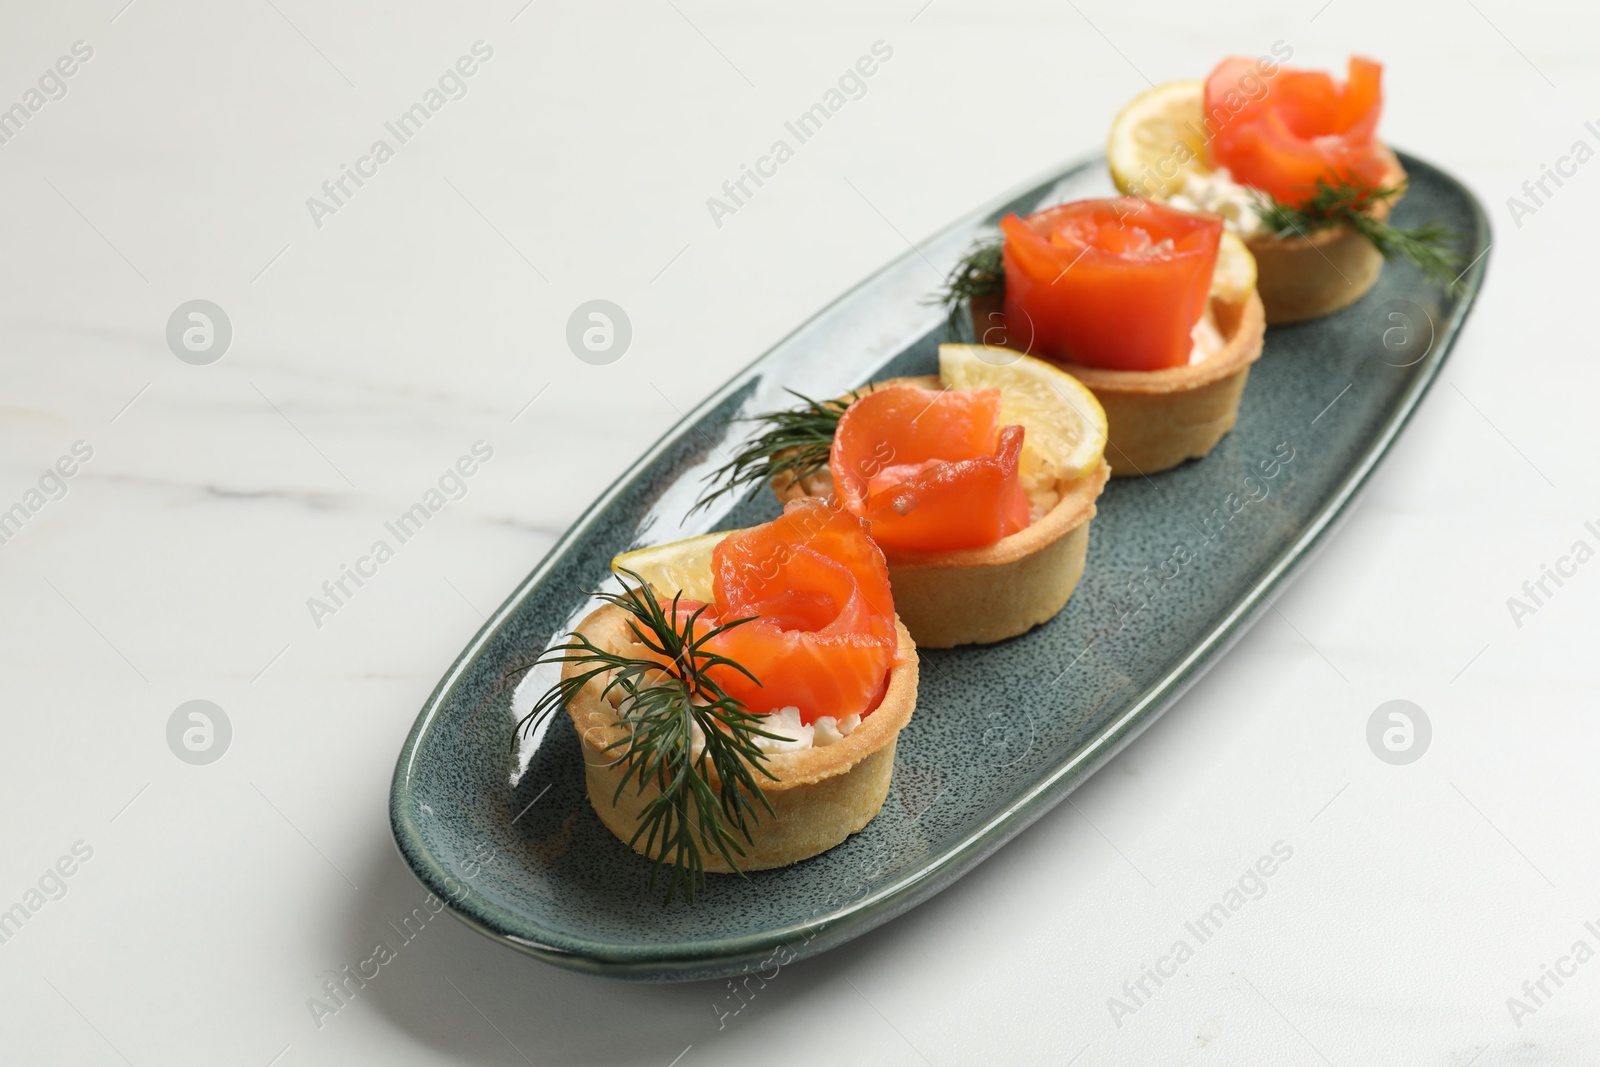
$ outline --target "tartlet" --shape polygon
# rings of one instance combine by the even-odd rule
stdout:
[[[973,296],[968,303],[972,332],[1049,361],[1089,388],[1104,410],[1108,425],[1106,453],[1114,477],[1149,475],[1207,455],[1234,425],[1250,367],[1263,352],[1265,321],[1254,258],[1242,240],[1225,232],[1216,217],[1180,211],[1143,198],[1077,201],[1045,209],[1025,219],[1006,217],[996,285],[1002,290]],[[1118,331],[1125,319],[1103,305],[1109,295],[1166,320],[1160,337],[1123,337]],[[1196,259],[1182,287],[1142,277],[1176,254]],[[1177,233],[1146,248],[1123,253],[1114,247],[1124,231],[1150,226],[1156,236]],[[1013,242],[1021,238],[1046,249],[1056,262],[1013,256]],[[1081,337],[1071,334],[1079,320],[1098,320],[1099,330]],[[1037,232],[1066,234],[1049,242],[1034,241]],[[1112,282],[1083,278],[1083,271],[1093,269]],[[1039,328],[1046,312],[1052,316],[1049,331]]]
[[[1212,299],[1210,310],[1225,347],[1195,364],[1153,371],[1126,371],[1087,367],[1067,362],[1058,364],[1092,390],[1106,412],[1112,474],[1120,477],[1144,475],[1168,470],[1190,459],[1205,457],[1234,426],[1251,365],[1263,354],[1265,321],[1262,297],[1253,292],[1241,304]]]
[[[1374,244],[1346,223],[1288,238],[1260,232],[1244,239],[1256,259],[1259,273],[1257,284],[1267,324],[1294,323],[1322,317],[1355,303],[1373,287],[1379,276],[1385,260]],[[1387,168],[1381,185],[1403,189],[1407,176],[1397,157],[1386,145],[1377,146]],[[1403,192],[1374,202],[1368,213],[1376,220],[1385,220]]]
[[[738,872],[784,866],[817,855],[862,829],[879,811],[889,788],[897,737],[914,713],[919,660],[909,633],[895,615],[887,566],[863,519],[809,499],[786,507],[780,518],[756,526],[638,549],[612,559],[623,591],[595,593],[600,605],[530,666],[560,664],[560,673],[519,724],[519,732],[537,729],[558,709],[565,710],[578,733],[589,800],[602,823],[632,849],[654,861],[650,884],[666,868],[668,901],[680,887],[692,901],[707,872]]]
[[[898,735],[911,719],[916,704],[918,669],[916,647],[904,625],[897,625],[899,644],[883,698],[850,734],[827,746],[767,754],[764,766],[778,781],[757,775],[759,787],[772,809],[753,824],[750,839],[739,841],[745,855],[738,858],[739,870],[750,871],[786,866],[822,853],[864,828],[881,808],[890,786]],[[593,680],[567,707],[579,736],[585,762],[585,780],[590,801],[601,821],[624,842],[632,840],[642,809],[659,791],[651,783],[641,794],[632,783],[624,785],[623,763],[607,747],[628,738],[615,704],[600,695],[602,684]],[[596,643],[619,643],[627,638],[624,611],[608,604],[586,617],[578,629]],[[703,860],[706,871],[729,873],[733,870],[715,851],[705,851]],[[642,840],[630,847],[652,859]],[[569,663],[562,670],[567,677],[577,668]]]
[[[897,548],[879,542],[888,565],[898,615],[919,646],[938,648],[997,642],[1021,634],[1055,616],[1064,608],[1084,571],[1090,523],[1096,513],[1096,502],[1112,472],[1103,457],[1082,477],[1056,479],[1053,485],[1033,486],[1029,496],[1040,514],[1020,530],[987,545],[931,551]],[[782,503],[811,496],[831,499],[835,489],[830,471],[826,468],[799,481],[780,475],[771,486]],[[874,385],[875,390],[902,383],[935,390],[944,387],[938,375],[891,379]]]
[[[1119,190],[1188,210],[1216,212],[1244,240],[1260,265],[1258,286],[1267,324],[1300,322],[1333,313],[1358,301],[1376,283],[1386,255],[1350,222],[1357,219],[1368,231],[1384,227],[1408,180],[1397,155],[1375,135],[1383,103],[1380,63],[1353,56],[1344,82],[1320,72],[1287,69],[1266,55],[1253,61],[1243,57],[1225,58],[1206,79],[1165,83],[1138,95],[1115,117],[1106,147],[1111,175]],[[1405,234],[1413,247],[1439,244],[1440,235],[1423,228]],[[1391,236],[1388,250],[1411,257]]]

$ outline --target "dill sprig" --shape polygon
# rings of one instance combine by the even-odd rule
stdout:
[[[709,484],[689,514],[707,507],[720,497],[753,483],[770,482],[781,476],[797,482],[827,467],[837,423],[842,414],[861,394],[861,390],[853,391],[848,398],[818,401],[790,389],[784,390],[804,403],[804,407],[767,413],[740,420],[767,425],[766,429],[747,443],[730,461],[705,477]]]
[[[1317,178],[1315,191],[1303,206],[1289,205],[1263,192],[1259,214],[1264,225],[1278,237],[1301,236],[1345,223],[1369,240],[1386,260],[1403,259],[1417,267],[1424,276],[1453,295],[1460,290],[1461,257],[1452,248],[1459,236],[1442,224],[1430,223],[1409,229],[1398,228],[1371,213],[1374,206],[1400,194],[1404,186],[1374,187],[1355,184],[1340,174],[1332,180]]]
[[[652,655],[631,656],[600,647],[581,632],[573,632],[566,643],[549,650],[537,663],[575,663],[583,666],[551,687],[517,725],[522,735],[560,708],[565,708],[591,680],[603,679],[602,700],[620,691],[620,721],[630,735],[606,747],[619,750],[625,772],[612,801],[632,782],[641,796],[652,783],[659,791],[643,808],[630,847],[643,840],[645,854],[653,858],[649,884],[652,893],[664,865],[670,864],[665,903],[681,889],[691,904],[704,881],[704,850],[718,853],[737,874],[744,851],[734,832],[751,841],[751,828],[760,818],[756,802],[770,814],[773,809],[758,787],[752,769],[774,781],[756,737],[777,738],[757,725],[762,719],[724,691],[707,673],[715,667],[729,668],[758,681],[744,666],[705,648],[712,637],[753,620],[753,616],[713,626],[700,622],[707,605],[680,617],[678,594],[665,607],[640,575],[624,569],[625,592],[597,594],[599,598],[628,612],[628,630]]]
[[[961,304],[982,297],[1003,295],[1005,288],[1005,277],[1002,262],[1004,238],[998,234],[979,238],[952,269],[946,279],[944,288],[928,302],[943,306],[952,317],[956,314]]]

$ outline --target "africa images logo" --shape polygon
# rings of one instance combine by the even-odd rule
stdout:
[[[394,558],[398,548],[413,539],[427,522],[451,503],[462,500],[469,492],[471,478],[495,456],[493,446],[481,439],[472,444],[469,454],[463,454],[412,504],[393,520],[384,522],[384,530],[395,539],[393,545],[387,537],[376,538],[365,554],[356,557],[352,565],[341,562],[338,574],[322,583],[320,596],[307,597],[306,604],[310,619],[316,629],[321,629],[326,617],[337,614],[367,582],[377,576],[382,565]]]
[[[723,196],[707,197],[706,206],[714,225],[720,229],[725,216],[736,214],[768,180],[776,176],[780,167],[795,156],[797,147],[811,140],[835,114],[839,113],[850,101],[862,99],[868,92],[868,80],[894,56],[894,48],[881,39],[871,44],[870,53],[861,56],[838,77],[836,85],[827,89],[821,99],[784,125],[786,132],[794,138],[794,145],[781,136],[771,144],[767,153],[756,158],[754,165],[742,164],[739,175],[724,182],[721,189]]]
[[[7,144],[22,131],[24,125],[50,102],[63,99],[70,92],[67,80],[74,76],[95,54],[92,46],[85,41],[79,40],[72,44],[69,55],[62,55],[38,77],[36,87],[30,87],[23,93],[19,102],[0,110],[0,145]]]
[[[35,886],[31,886],[21,895],[21,899],[0,913],[0,945],[6,944],[18,934],[26,923],[49,903],[63,899],[69,892],[68,880],[94,856],[94,848],[81,838],[70,846],[70,854],[63,854],[39,876]]]
[[[1524,618],[1535,614],[1549,603],[1568,581],[1578,576],[1580,568],[1596,556],[1596,549],[1587,537],[1592,537],[1600,544],[1600,524],[1588,520],[1582,529],[1587,536],[1576,538],[1566,553],[1555,558],[1554,564],[1542,562],[1538,574],[1525,580],[1521,587],[1522,597],[1512,595],[1506,599],[1506,608],[1517,630],[1524,626]]]
[[[379,168],[396,156],[398,147],[405,145],[418,134],[426,123],[450,101],[465,98],[469,89],[467,80],[477,73],[481,64],[487,63],[494,55],[494,48],[482,40],[472,43],[469,55],[462,55],[440,75],[435,86],[427,87],[419,101],[412,104],[392,121],[384,123],[384,127],[395,143],[380,137],[370,144],[367,154],[358,157],[352,166],[341,163],[339,176],[323,181],[321,189],[323,197],[307,197],[306,205],[312,221],[318,230],[322,228],[325,216],[336,215],[369,180],[378,176]]]
[[[1295,854],[1293,846],[1282,839],[1271,844],[1269,852],[1261,855],[1224,889],[1219,897],[1191,921],[1183,922],[1185,935],[1176,938],[1166,953],[1156,958],[1153,965],[1141,963],[1138,975],[1124,983],[1119,995],[1114,994],[1107,999],[1106,1006],[1116,1028],[1122,1028],[1125,1019],[1149,1005],[1166,982],[1176,977],[1184,964],[1195,956],[1197,949],[1216,937],[1227,923],[1250,903],[1264,898],[1269,893],[1269,881]]]
[[[53,465],[42,472],[35,486],[26,490],[18,502],[0,511],[0,545],[7,544],[20,533],[25,525],[48,504],[64,498],[69,492],[69,481],[94,455],[93,447],[83,440],[78,440],[71,445],[70,453],[60,456]]]

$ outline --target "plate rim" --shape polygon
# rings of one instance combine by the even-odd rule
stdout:
[[[1073,754],[1044,773],[1002,809],[966,831],[954,843],[904,877],[821,916],[742,935],[655,944],[596,941],[542,928],[524,913],[463,898],[448,888],[459,883],[423,844],[415,813],[414,768],[449,692],[564,553],[583,538],[638,471],[656,460],[689,428],[747,384],[767,358],[870,283],[919,253],[913,248],[882,265],[801,322],[671,426],[599,495],[525,576],[451,663],[423,706],[402,745],[391,782],[389,808],[392,840],[411,871],[459,920],[493,940],[557,966],[598,975],[652,980],[694,980],[739,973],[783,947],[802,940],[809,948],[794,959],[815,955],[886,923],[948,887],[1061,802],[1177,702],[1256,622],[1261,614],[1327,543],[1434,383],[1481,291],[1493,244],[1491,223],[1479,199],[1465,183],[1424,159],[1396,150],[1409,174],[1425,170],[1460,194],[1471,211],[1477,243],[1462,251],[1474,257],[1461,276],[1467,288],[1435,335],[1434,346],[1361,456],[1300,533],[1279,554],[1263,575],[1159,681],[1095,732]],[[934,232],[923,245],[980,222],[1019,198],[1105,161],[1098,152],[1050,168]]]

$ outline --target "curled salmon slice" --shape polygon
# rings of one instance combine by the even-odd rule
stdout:
[[[1029,524],[1028,502],[1017,475],[1024,432],[1021,426],[999,426],[1000,390],[933,390],[909,384],[880,388],[852,403],[839,420],[829,458],[840,505],[869,522],[873,539],[888,549],[938,551],[989,545]]]
[[[1274,77],[1262,79],[1254,71],[1255,61],[1234,56],[1223,61],[1206,80],[1205,108],[1213,133],[1209,146],[1212,164],[1229,169],[1234,180],[1268,192],[1284,203],[1301,206],[1314,194],[1317,180],[1343,180],[1366,187],[1382,182],[1387,168],[1375,136],[1382,107],[1381,64],[1361,57],[1350,57],[1346,79],[1341,83],[1325,72],[1282,69]]]
[[[1006,238],[1002,254],[1005,276],[1004,316],[1008,335],[1033,353],[1048,359],[1113,370],[1151,371],[1187,365],[1194,345],[1193,330],[1205,309],[1224,229],[1220,217],[1183,212],[1155,201],[1127,197],[1076,201],[1047,208],[1023,219],[1009,214],[1000,223]]]
[[[820,716],[867,715],[881,701],[898,646],[893,603],[885,560],[860,519],[812,498],[791,503],[778,520],[728,535],[713,551],[713,617],[722,621],[756,617],[711,639],[706,648],[745,667],[756,680],[728,668],[717,668],[713,676],[723,690],[757,714],[797,706],[802,723],[812,723]]]

